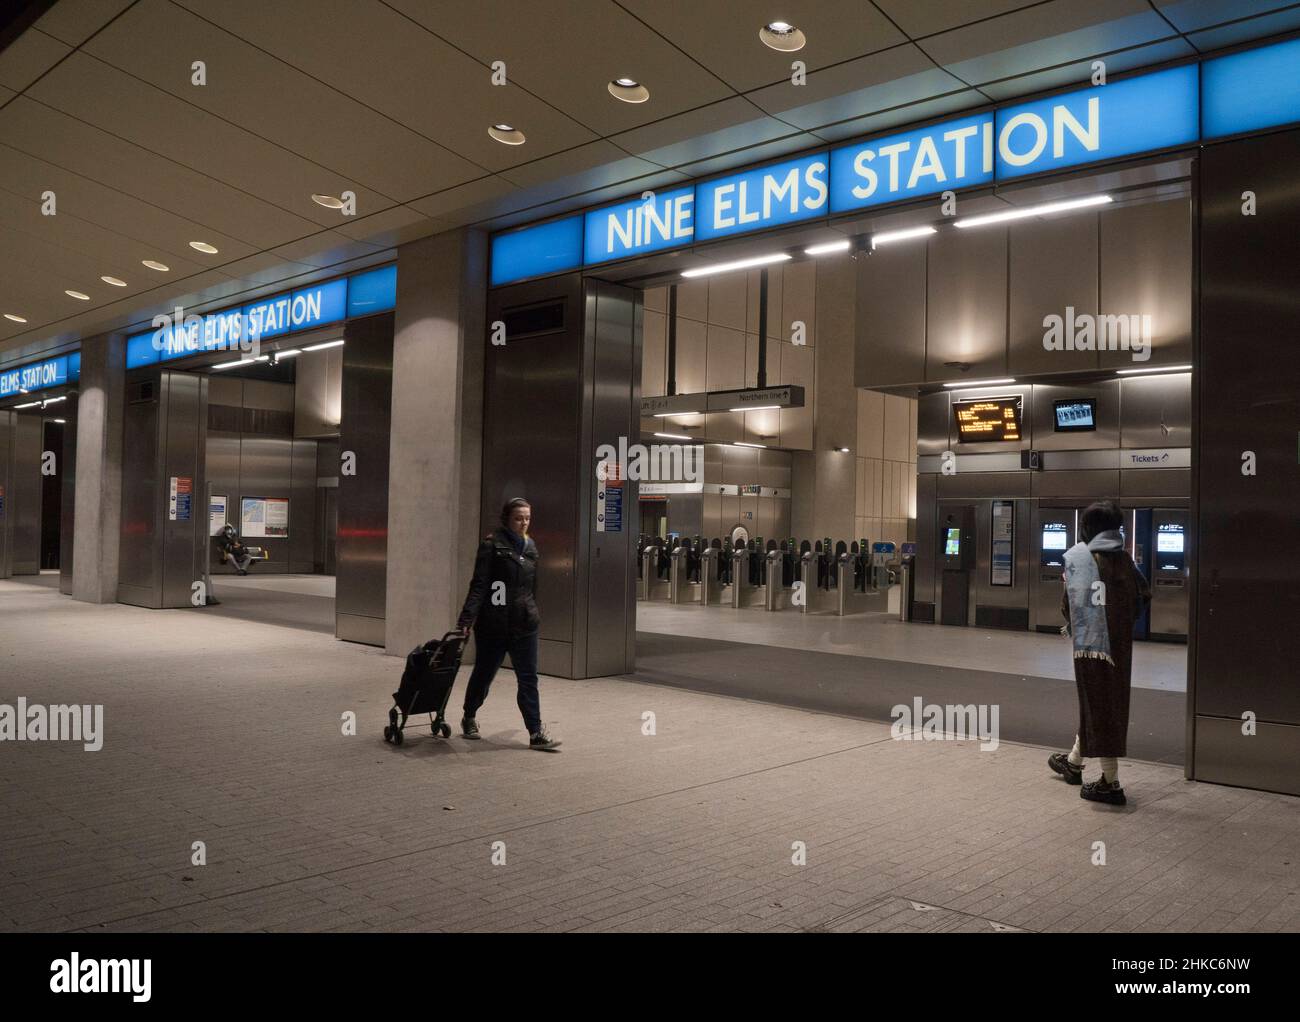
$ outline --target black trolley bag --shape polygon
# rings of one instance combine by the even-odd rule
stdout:
[[[401,746],[408,717],[419,714],[429,714],[432,736],[450,737],[451,727],[445,718],[447,705],[468,639],[467,633],[448,632],[439,640],[431,640],[408,654],[398,691],[393,694],[394,705],[389,712],[389,723],[384,729],[384,741]]]

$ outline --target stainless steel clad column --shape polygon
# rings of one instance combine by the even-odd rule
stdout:
[[[1300,163],[1300,130],[1208,146],[1199,160],[1199,321],[1193,381],[1193,510],[1188,538],[1194,595],[1191,634],[1189,700],[1194,717],[1187,762],[1190,777],[1300,795],[1300,685],[1296,684],[1300,647],[1300,536],[1296,535],[1300,499],[1300,347],[1300,305],[1295,284],[1300,260],[1300,196],[1294,170]],[[1243,215],[1242,190],[1252,190],[1258,201],[1257,215]]]
[[[9,499],[12,453],[13,420],[16,414],[11,411],[0,411],[0,579],[10,578],[11,519]]]
[[[349,322],[345,329],[342,387],[341,457],[353,456],[355,474],[339,472],[336,592],[336,637],[377,646],[384,646],[385,626],[393,334],[393,315],[389,313]]]
[[[10,570],[12,575],[34,575],[40,572],[40,546],[42,483],[41,468],[43,445],[43,416],[39,409],[14,413],[12,433],[10,481],[6,494],[7,512],[10,518]]]
[[[537,589],[541,617],[541,671],[576,678],[623,673],[633,667],[635,631],[635,537],[639,531],[638,482],[626,479],[617,498],[605,497],[605,521],[598,522],[597,448],[639,443],[641,292],[572,275],[498,289],[489,294],[487,323],[504,323],[504,343],[486,345],[481,529],[485,533],[496,527],[503,502],[520,495],[534,504],[532,532],[541,553]],[[621,521],[616,524],[610,513],[613,499],[621,499]]]
[[[66,595],[73,595],[73,575],[75,531],[76,460],[78,397],[72,394],[66,405],[63,452],[58,468],[61,477],[62,493],[59,556],[60,579],[59,590]]]
[[[207,509],[204,505],[207,421],[207,377],[187,373],[155,370],[133,373],[127,382],[127,401],[124,418],[127,441],[123,449],[121,543],[118,600],[123,603],[156,609],[193,607],[194,584],[203,578],[207,544]],[[177,503],[174,511],[171,504],[171,481],[177,481]]]

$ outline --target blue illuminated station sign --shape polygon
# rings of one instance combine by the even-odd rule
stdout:
[[[878,206],[1166,149],[1300,121],[1300,39],[1280,43],[999,108],[665,190],[492,237],[490,282],[492,286],[791,224],[809,222]]]
[[[0,399],[65,385],[80,378],[80,352],[55,357],[0,371]]]
[[[182,322],[173,322],[127,338],[126,368],[130,369],[204,352],[238,350],[241,344],[264,340],[394,308],[396,296],[396,265],[390,265],[379,269],[269,297],[241,306],[204,315],[184,316]]]

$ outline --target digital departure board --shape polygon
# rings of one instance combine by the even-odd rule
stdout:
[[[1017,441],[1021,439],[1020,426],[1021,397],[1011,396],[958,401],[954,402],[953,407],[958,429],[958,434],[960,442],[978,442]]]

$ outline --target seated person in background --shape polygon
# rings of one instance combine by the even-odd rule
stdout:
[[[226,524],[217,537],[218,545],[222,551],[225,558],[231,562],[242,577],[247,575],[247,569],[253,558],[247,547],[240,541],[236,531],[232,525]]]

